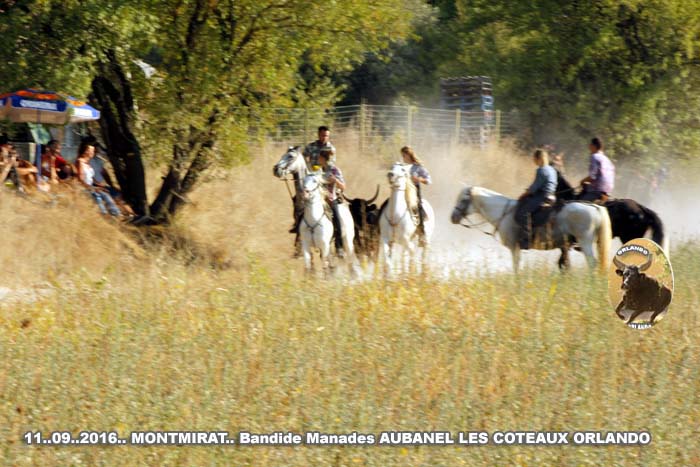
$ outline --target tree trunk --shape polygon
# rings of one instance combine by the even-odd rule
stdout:
[[[137,216],[149,216],[149,210],[145,179],[145,172],[142,159],[140,145],[132,130],[135,119],[135,112],[130,83],[116,59],[115,51],[107,51],[106,56],[106,61],[99,64],[99,74],[92,80],[92,93],[90,97],[91,103],[101,111],[101,117],[99,122],[108,157],[113,168],[124,199],[132,208]]]
[[[186,196],[195,186],[202,172],[211,166],[211,157],[209,151],[214,143],[213,139],[202,144],[192,140],[189,144],[189,151],[185,151],[179,147],[174,147],[174,158],[163,181],[159,192],[150,208],[151,216],[156,222],[167,223],[186,202]],[[191,160],[188,169],[183,175],[183,167],[185,160]]]
[[[214,110],[208,120],[208,131],[190,129],[185,149],[177,142],[173,149],[173,158],[160,190],[150,209],[151,215],[157,222],[167,223],[187,201],[186,195],[193,189],[203,172],[211,166],[211,151],[214,147],[216,136],[216,126],[219,121],[219,112]],[[190,161],[187,170],[183,176],[183,171],[186,161]]]

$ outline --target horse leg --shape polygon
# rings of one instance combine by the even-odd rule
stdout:
[[[306,273],[313,273],[313,259],[311,249],[308,240],[302,237],[301,243],[302,247]]]
[[[294,247],[294,253],[293,258],[297,258],[302,255],[302,249],[300,237],[300,235],[297,231],[295,238]]]
[[[421,273],[425,275],[425,274],[429,273],[429,264],[428,260],[430,249],[430,244],[428,240],[426,238],[423,248],[420,261],[421,261]]]
[[[344,246],[346,253],[346,259],[351,277],[355,278],[359,276],[359,261],[356,252],[354,242],[348,240],[347,236],[343,236],[343,240]]]
[[[512,260],[513,268],[515,273],[518,274],[519,270],[520,258],[521,253],[520,249],[516,244],[511,250],[512,256]]]
[[[565,271],[570,269],[569,251],[568,247],[562,247],[561,250],[561,255],[558,262],[559,269],[562,271]]]
[[[415,274],[416,272],[417,266],[416,262],[417,258],[417,248],[415,243],[410,240],[406,240],[404,244],[404,248],[408,255],[408,274]]]
[[[591,235],[587,235],[581,239],[579,243],[581,247],[582,251],[585,255],[589,268],[594,269],[597,263],[594,253],[593,245],[595,241]]]
[[[320,249],[320,255],[323,267],[323,271],[325,278],[334,270],[334,266],[330,260],[330,241],[327,243],[322,241],[322,245]]]
[[[382,248],[384,259],[384,273],[385,277],[389,277],[391,270],[391,266],[392,260],[391,256],[392,250],[392,245],[388,239],[382,238]]]

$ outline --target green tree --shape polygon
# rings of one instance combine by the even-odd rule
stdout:
[[[243,149],[249,127],[246,114],[237,109],[262,109],[273,106],[302,105],[312,101],[317,105],[330,105],[336,101],[342,88],[330,79],[336,74],[349,71],[366,53],[386,48],[392,39],[407,35],[413,11],[421,6],[419,2],[352,0],[340,3],[311,0],[118,0],[110,2],[95,0],[37,0],[9,3],[0,19],[1,51],[10,65],[0,71],[0,81],[14,87],[33,85],[92,95],[92,102],[104,112],[100,123],[108,155],[127,200],[138,213],[163,223],[176,213],[187,193],[196,185],[204,171],[215,164],[233,164],[245,158]],[[168,168],[156,198],[149,203],[146,191],[142,154],[165,163]],[[158,71],[147,80],[136,61],[149,57]]]
[[[598,0],[566,2],[547,0],[520,2],[474,0],[457,0],[458,53],[440,66],[443,73],[487,74],[493,76],[497,99],[501,106],[519,110],[532,130],[534,142],[544,142],[558,134],[564,142],[594,134],[603,135],[615,155],[636,157],[648,161],[656,154],[681,157],[700,145],[700,140],[687,129],[697,126],[695,89],[700,43],[700,3],[680,1]]]
[[[579,0],[567,2],[544,0],[517,2],[502,0],[436,0],[428,2],[435,7],[430,19],[416,23],[413,36],[408,41],[398,41],[382,56],[372,55],[349,76],[348,100],[354,102],[361,98],[376,103],[418,101],[426,105],[437,102],[439,77],[488,74],[493,79],[497,108],[516,111],[524,130],[520,136],[523,143],[538,144],[552,142],[580,151],[592,134],[603,136],[615,158],[633,158],[642,163],[651,165],[670,157],[688,157],[700,150],[700,122],[696,110],[700,104],[698,89],[700,37],[700,3],[677,0]]]

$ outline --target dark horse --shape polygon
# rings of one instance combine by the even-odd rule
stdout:
[[[665,243],[668,239],[665,235],[663,223],[656,212],[630,199],[610,199],[604,203],[608,211],[611,222],[613,238],[618,236],[623,244],[635,238],[644,237],[647,231],[651,230],[652,240],[663,247],[668,255],[668,249]],[[559,200],[577,200],[577,195],[574,188],[557,170],[557,191],[556,195]],[[568,266],[568,250],[562,249],[562,256],[559,261],[559,267]]]

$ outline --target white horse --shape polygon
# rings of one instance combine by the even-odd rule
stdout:
[[[602,272],[606,271],[612,236],[610,220],[606,207],[584,202],[571,202],[566,204],[555,215],[555,220],[546,242],[535,242],[533,247],[537,249],[567,249],[571,236],[575,237],[587,259],[590,268],[594,267],[596,263],[593,245],[597,241],[599,267]],[[514,218],[517,201],[485,188],[475,186],[466,188],[461,191],[451,217],[452,223],[458,224],[470,214],[479,213],[500,235],[502,244],[511,250],[514,271],[517,273],[520,261],[520,249],[518,239],[519,227]]]
[[[385,265],[385,273],[389,272],[391,268],[392,247],[394,243],[401,245],[409,254],[409,261],[413,264],[416,258],[418,238],[417,231],[418,221],[411,211],[417,208],[417,191],[410,178],[409,165],[396,162],[388,173],[389,184],[392,191],[388,203],[382,213],[379,220],[381,242]],[[429,248],[429,243],[435,228],[435,218],[433,210],[429,203],[423,198],[422,205],[425,214],[423,223],[425,236],[421,261],[425,269]]]
[[[303,181],[308,172],[306,163],[302,154],[298,147],[289,147],[287,151],[282,156],[273,168],[273,175],[281,179],[285,179],[289,175],[293,176],[295,191],[293,202],[297,204],[297,209],[301,209],[302,203]]]
[[[313,269],[312,248],[317,248],[320,252],[323,269],[327,271],[332,266],[330,262],[330,243],[333,237],[333,224],[329,216],[330,209],[326,203],[327,192],[323,186],[323,176],[319,173],[310,173],[304,177],[302,195],[304,206],[304,211],[299,231],[300,235],[306,271],[310,273]],[[342,241],[350,271],[352,275],[356,274],[357,263],[354,251],[354,225],[352,217],[347,205],[341,203],[338,207],[339,220],[341,225]]]

